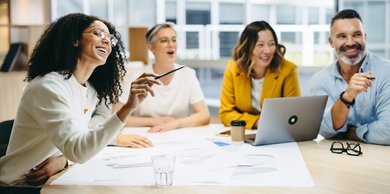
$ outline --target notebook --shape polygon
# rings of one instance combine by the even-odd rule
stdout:
[[[256,134],[246,135],[245,138],[245,142],[255,145],[263,145],[299,141],[314,140],[318,134],[323,115],[327,100],[327,95],[324,96],[311,96],[295,97],[273,98],[269,98],[264,100]]]

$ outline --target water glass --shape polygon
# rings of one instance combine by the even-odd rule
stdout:
[[[171,155],[155,155],[151,157],[153,170],[154,175],[155,179],[155,185],[160,187],[161,186],[168,186],[172,185],[173,181],[173,175],[175,164],[175,156]]]

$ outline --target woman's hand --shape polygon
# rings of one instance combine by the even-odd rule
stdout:
[[[24,179],[27,184],[35,186],[42,185],[53,175],[63,170],[67,165],[67,160],[62,154],[61,156],[51,157],[48,158],[38,165],[31,169],[30,170],[26,175],[25,173],[25,179]]]
[[[130,92],[128,100],[116,113],[118,117],[122,122],[126,123],[126,121],[128,117],[138,106],[147,96],[149,92],[153,97],[154,95],[154,91],[150,88],[155,84],[160,84],[160,82],[154,79],[156,76],[155,74],[145,73],[143,73],[143,74],[134,81],[133,81],[131,85]]]
[[[147,96],[149,92],[153,97],[154,95],[154,91],[150,88],[155,84],[159,84],[161,83],[154,79],[156,76],[155,74],[145,73],[143,73],[143,74],[134,81],[133,81],[131,85],[129,97],[127,102],[125,105],[129,106],[130,108],[135,109]]]
[[[161,117],[153,118],[154,121],[152,125],[150,126],[155,126],[164,124],[169,122],[175,120],[175,117],[167,116],[163,116]]]
[[[152,133],[163,132],[176,129],[179,127],[179,124],[177,119],[173,120],[172,120],[168,122],[151,127],[148,131],[148,132]]]
[[[136,148],[144,148],[151,147],[153,146],[152,142],[148,139],[146,137],[134,134],[129,134],[119,133],[116,140],[118,146],[122,146]]]

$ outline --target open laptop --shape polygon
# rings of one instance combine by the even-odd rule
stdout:
[[[301,97],[268,98],[264,100],[256,134],[246,135],[245,138],[245,142],[255,145],[263,145],[299,141],[313,140],[317,137],[322,119],[328,96],[305,96]]]

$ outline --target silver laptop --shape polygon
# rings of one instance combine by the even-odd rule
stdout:
[[[327,100],[327,96],[304,96],[302,97],[269,98],[264,100],[256,134],[246,135],[245,137],[245,141],[253,145],[263,145],[299,141],[314,140],[318,134],[323,115]]]

